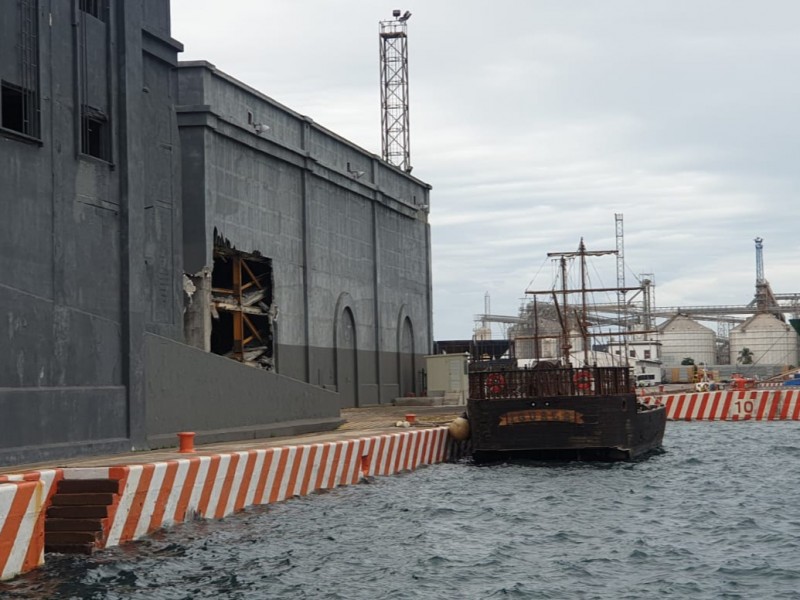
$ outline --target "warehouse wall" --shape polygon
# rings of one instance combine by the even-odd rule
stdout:
[[[124,448],[144,444],[143,388],[141,384],[142,337],[146,328],[177,339],[181,336],[180,260],[171,249],[180,247],[178,162],[176,149],[177,131],[172,103],[176,83],[173,68],[180,45],[169,37],[169,4],[166,0],[112,1],[95,15],[82,11],[77,1],[10,2],[0,16],[0,77],[6,90],[30,90],[31,108],[24,124],[10,116],[14,100],[5,90],[0,100],[6,104],[0,129],[0,199],[5,215],[0,222],[0,312],[9,327],[0,351],[0,464]],[[31,57],[20,48],[27,43],[37,49]],[[22,23],[31,17],[31,29]]]
[[[418,371],[423,368],[423,356],[431,351],[430,239],[427,218],[430,186],[388,164],[204,62],[181,63],[179,71],[179,124],[183,151],[186,272],[193,273],[213,267],[214,233],[239,252],[258,253],[272,261],[276,318],[272,324],[276,348],[275,367],[278,373],[336,391],[340,407],[385,403],[399,395],[419,391]]]

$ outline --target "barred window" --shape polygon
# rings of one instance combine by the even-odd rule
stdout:
[[[26,89],[2,80],[0,84],[0,107],[1,112],[0,123],[3,128],[19,132],[32,137],[39,137],[39,108],[38,95],[34,90]]]
[[[17,10],[9,10],[0,24],[0,55],[15,56],[16,60],[4,61],[0,66],[0,127],[36,138],[40,137],[39,50],[39,41],[38,0],[20,0],[16,4]]]
[[[113,163],[111,96],[110,31],[109,20],[109,5],[107,0],[78,0],[78,26],[75,30],[77,44],[76,69],[78,74],[76,82],[80,111],[76,117],[79,121],[79,153]]]
[[[106,22],[107,8],[105,0],[79,0],[79,6],[80,10],[102,21]]]
[[[107,115],[99,110],[85,105],[82,106],[81,121],[81,148],[83,153],[103,160],[110,161],[111,157],[108,121]]]

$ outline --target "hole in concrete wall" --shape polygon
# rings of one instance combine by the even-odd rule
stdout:
[[[271,260],[262,256],[258,252],[246,253],[236,250],[229,241],[219,237],[215,230],[214,265],[212,276],[212,314],[211,351],[253,366],[271,370],[273,366],[273,322],[275,311],[273,295],[273,276]]]

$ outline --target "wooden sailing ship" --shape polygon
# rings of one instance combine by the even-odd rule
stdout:
[[[615,253],[611,251],[587,251],[582,239],[578,251],[547,254],[560,260],[563,288],[531,294],[551,293],[561,323],[561,360],[555,363],[538,362],[531,368],[493,369],[470,372],[468,414],[474,461],[490,462],[519,456],[540,459],[630,460],[661,448],[666,422],[666,408],[649,406],[637,400],[633,370],[628,365],[600,366],[590,363],[588,340],[591,336],[587,314],[587,293],[601,291],[624,291],[623,287],[588,289],[586,282],[586,257]],[[569,296],[576,293],[581,295],[580,307],[575,311],[579,335],[583,340],[583,361],[571,352]],[[577,257],[580,261],[581,288],[569,291],[566,280],[566,260]]]

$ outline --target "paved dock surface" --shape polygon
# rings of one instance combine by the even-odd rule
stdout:
[[[401,406],[386,406],[343,409],[340,416],[346,421],[335,430],[317,433],[235,441],[197,446],[194,454],[183,454],[178,452],[178,440],[176,435],[175,447],[149,451],[142,451],[110,455],[81,457],[41,463],[0,467],[0,475],[54,468],[73,467],[98,467],[141,464],[172,460],[194,455],[199,456],[241,451],[260,448],[320,443],[402,431],[395,423],[405,420],[405,415],[410,413],[416,415],[414,427],[421,428],[446,425],[465,411],[466,406]]]

